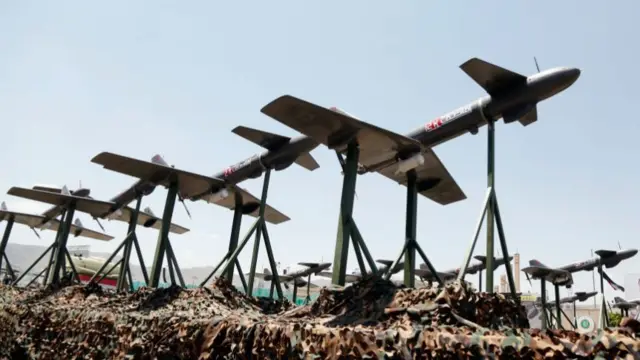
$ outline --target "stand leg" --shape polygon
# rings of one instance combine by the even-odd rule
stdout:
[[[224,263],[224,266],[221,273],[226,273],[229,266],[233,266],[235,261],[240,253],[246,245],[248,241],[257,229],[260,224],[260,219],[256,219],[256,220],[240,244],[233,253],[229,255],[225,263],[225,259],[223,259],[220,265]],[[202,287],[215,272],[212,272],[208,278],[201,284]]]
[[[121,266],[117,282],[117,291],[122,291],[124,287],[126,274],[129,268],[130,258],[133,245],[132,242],[132,236],[135,232],[138,220],[139,211],[141,206],[142,196],[138,195],[136,201],[136,205],[134,210],[131,214],[129,221],[128,228],[128,234],[125,245],[124,249],[123,260],[123,266]]]
[[[367,247],[361,234],[356,223],[352,221],[351,226],[352,231],[351,236],[352,240],[359,245],[359,247],[363,253],[371,270],[371,272],[377,274],[378,270],[377,266]]]
[[[54,241],[54,245],[52,249],[47,267],[44,275],[42,281],[43,286],[46,286],[47,282],[48,282],[51,270],[53,268],[54,260],[56,259],[56,255],[58,244],[60,240],[61,235],[63,231],[63,227],[64,226],[60,225],[57,232],[56,231],[56,236]],[[66,208],[61,213],[61,225],[64,220],[66,215]]]
[[[416,250],[414,244],[416,243],[417,221],[417,179],[415,171],[413,170],[407,173],[407,179],[406,216],[405,233],[406,249],[404,253],[404,285],[411,288],[415,287],[415,260]],[[435,271],[433,276],[436,276]]]
[[[236,258],[235,264],[237,268],[239,275],[245,294],[249,293],[247,291],[248,288],[246,280],[239,261]],[[228,281],[233,281],[231,280],[230,280]]]
[[[114,263],[103,275],[99,278],[97,282],[99,283],[102,282],[103,279],[114,271],[117,266],[122,266],[122,259],[120,259]],[[96,275],[98,274],[94,274],[94,276]]]
[[[2,268],[2,263],[3,259],[5,256],[6,247],[11,233],[15,218],[12,214],[7,220],[7,224],[6,224],[2,239],[0,242],[0,271]],[[6,268],[9,269],[10,265]],[[8,265],[8,261],[7,259],[7,263]]]
[[[138,241],[137,236],[134,232],[133,239],[133,243],[135,247],[141,269],[143,276],[146,287],[147,286],[149,285],[149,278],[146,267]]]
[[[44,269],[39,272],[41,273],[39,273],[27,283],[25,287],[29,287],[30,286],[40,277],[41,277],[46,270],[46,268],[44,268]]]
[[[384,276],[384,280],[389,280],[392,275],[392,269],[396,268],[403,256],[406,251],[408,246],[409,246],[406,239],[405,238],[405,242],[400,253],[397,257],[396,259],[387,270]]]
[[[577,323],[577,316],[576,303],[574,300],[573,305],[573,309],[574,325],[574,329],[577,329],[578,324]]]
[[[546,290],[546,281],[544,280],[540,280],[541,284],[541,293],[542,315],[542,330],[546,330],[548,323],[547,325],[548,320],[547,315]]]
[[[359,149],[357,144],[353,141],[348,144],[346,162],[344,168],[343,186],[342,191],[339,220],[337,234],[333,267],[332,283],[336,285],[344,286],[345,284],[347,262],[350,236],[352,232],[352,216],[356,182],[357,176],[357,167],[359,155]]]
[[[292,299],[292,303],[295,305],[297,305],[297,293],[298,287],[296,282],[294,279],[293,290]]]
[[[5,260],[6,264],[6,268],[12,280],[13,281],[16,277],[16,275],[10,262],[6,254],[6,252],[3,256]]]
[[[223,265],[227,262],[231,254],[229,251],[222,259],[218,264],[200,284],[201,285],[198,286],[203,287],[220,268]]]
[[[169,262],[173,264],[173,269],[175,273],[175,274],[178,278],[179,283],[181,287],[185,287],[185,282],[174,252],[171,244],[170,241],[167,241],[167,254],[169,258]]]
[[[360,248],[359,243],[355,241],[353,241],[354,251],[356,255],[356,257],[360,270],[363,275],[367,274],[367,268],[366,268],[361,249]]]
[[[82,283],[81,282],[74,264],[70,255],[68,251],[65,246],[65,248],[64,250],[66,257],[66,258],[69,262],[70,267],[72,272],[73,277],[78,283]]]
[[[435,268],[432,263],[431,263],[422,249],[416,241],[414,244],[415,249],[417,250],[423,261],[427,266],[428,268],[432,273],[433,278],[442,286],[444,285],[444,281],[443,280],[438,274]]]
[[[259,223],[258,223],[255,237],[252,257],[250,269],[248,285],[248,290],[251,294],[253,292],[253,288],[255,277],[259,249],[261,237],[263,234],[265,227],[264,216],[269,186],[271,170],[267,169],[264,174],[263,184],[258,218]],[[274,271],[274,279],[278,276]]]
[[[252,293],[254,283],[257,264],[259,253],[260,244],[262,232],[262,221],[260,218],[259,222],[258,227],[255,233],[253,248],[249,274],[248,285],[248,292]],[[228,268],[233,268],[233,265]]]
[[[241,196],[238,192],[234,192],[235,200],[235,205],[231,231],[229,245],[229,253],[231,253],[237,248],[239,239],[242,219],[242,200]],[[233,281],[233,267],[229,267],[225,275],[228,281],[231,282]],[[242,272],[240,275],[243,276]],[[246,292],[246,285],[245,290]]]
[[[576,327],[574,327],[573,323],[564,310],[561,309],[561,312],[564,317],[567,321],[570,326],[571,326],[575,331]]]
[[[166,247],[168,240],[169,229],[171,224],[178,188],[178,184],[174,180],[171,184],[168,189],[162,220],[162,226],[158,236],[155,256],[151,270],[150,283],[149,285],[154,288],[158,288]]]
[[[126,243],[128,240],[129,236],[126,237],[116,249],[102,265],[94,274],[91,278],[90,277],[89,283],[94,282],[95,279],[102,274],[107,267],[110,263],[115,257]],[[114,268],[112,267],[111,271]],[[104,274],[108,274],[110,273],[106,273]]]
[[[493,293],[493,282],[494,246],[494,229],[495,221],[494,217],[495,207],[495,196],[493,196],[489,203],[487,210],[487,225],[486,261],[486,293]],[[493,120],[489,118],[487,125],[488,129],[487,168],[487,186],[495,190],[495,128]]]
[[[514,276],[509,258],[509,254],[501,216],[500,214],[498,202],[497,198],[497,194],[494,192],[493,200],[494,204],[495,217],[501,248],[502,253],[505,259],[505,266],[506,272],[511,294],[519,304],[519,297],[516,297],[516,292]]]
[[[264,222],[262,222],[264,240],[271,269],[273,278],[272,282],[274,282],[276,290],[280,299],[283,299],[283,293],[278,273],[277,265],[275,259],[272,249],[269,235],[266,226]]]
[[[476,224],[474,235],[471,244],[463,262],[460,268],[460,271],[457,277],[457,281],[463,281],[470,263],[471,258],[475,249],[482,225],[485,217],[487,213],[488,206],[493,194],[493,188],[488,188],[485,197],[481,214]],[[479,291],[483,290],[480,287]]]
[[[478,291],[482,291],[482,284],[483,272],[481,269],[479,272],[478,281],[479,283],[478,287]]]
[[[557,323],[556,329],[560,329],[563,328],[561,324],[562,317],[561,316],[560,296],[560,290],[558,285],[554,284],[555,296],[556,319]]]
[[[41,254],[26,270],[22,272],[22,274],[11,284],[14,286],[18,284],[28,273],[30,273],[33,268],[52,250],[55,244],[56,243],[53,243],[44,251]],[[43,269],[47,271],[48,268]],[[37,276],[36,278],[33,279],[37,279]]]
[[[600,277],[600,283],[601,305],[599,327],[601,329],[603,329],[609,326],[608,320],[608,316],[606,306],[606,302],[604,292],[604,282],[602,265],[601,264],[598,268],[599,273]]]
[[[49,283],[54,284],[58,284],[60,280],[60,276],[64,269],[62,268],[64,264],[65,258],[65,252],[67,241],[72,223],[73,218],[75,210],[75,203],[72,202],[67,209],[66,214],[64,220],[62,224],[63,228],[56,251],[56,256],[53,268],[53,272],[50,276],[50,280]]]

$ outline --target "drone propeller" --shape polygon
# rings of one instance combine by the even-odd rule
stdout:
[[[185,200],[179,192],[178,194],[178,198],[179,202],[181,202],[189,218],[192,219],[190,212],[185,202],[183,201]],[[173,164],[169,167],[174,168],[175,168],[175,164],[174,166]]]
[[[98,218],[97,217],[93,217],[93,218],[97,223],[104,233],[106,231],[105,229]]]
[[[190,220],[191,219],[192,219],[190,212],[185,202],[183,197],[179,194],[178,195],[179,201],[181,202]]]
[[[534,60],[538,73],[540,72],[540,68],[539,68],[537,60],[535,56],[534,55]]]
[[[41,238],[39,234],[35,228],[34,227],[30,227],[30,228],[38,238],[38,239],[42,239]]]

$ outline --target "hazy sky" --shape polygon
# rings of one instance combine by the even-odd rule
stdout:
[[[279,1],[227,2],[110,1],[109,6],[96,2],[3,2],[0,7],[0,112],[2,139],[0,189],[44,183],[76,187],[80,181],[98,198],[107,200],[136,180],[89,162],[94,155],[106,150],[147,160],[159,152],[173,165],[207,175],[263,150],[229,131],[240,124],[293,137],[298,133],[259,113],[261,106],[286,93],[326,106],[338,106],[368,122],[403,133],[486,93],[458,68],[474,56],[526,75],[535,73],[534,55],[542,69],[558,66],[581,67],[582,77],[566,91],[538,105],[539,121],[526,129],[517,123],[497,125],[497,189],[510,252],[520,252],[523,265],[534,257],[549,265],[561,265],[590,257],[590,249],[639,247],[640,200],[638,163],[640,126],[633,106],[639,97],[637,62],[637,18],[640,2],[564,1],[400,2],[327,0],[320,2]],[[333,259],[342,179],[334,153],[321,146],[312,153],[322,167],[312,173],[296,166],[273,174],[268,203],[290,216],[292,221],[269,228],[277,260],[285,264]],[[469,198],[445,207],[420,197],[417,238],[438,270],[459,266],[470,241],[486,188],[486,131],[484,127],[476,137],[468,134],[434,149]],[[375,173],[358,178],[355,218],[375,258],[395,259],[404,241],[405,189]],[[181,266],[215,265],[227,249],[232,212],[206,203],[188,203],[193,219],[177,204],[173,220],[193,231],[171,239]],[[127,232],[125,223],[109,222],[104,227],[117,238],[108,244],[72,238],[68,245],[91,244],[93,251],[111,251]],[[45,231],[41,241],[28,229],[16,226],[10,242],[48,245],[55,233]],[[49,206],[7,195],[3,197],[10,209],[37,212]],[[146,260],[151,262],[158,234],[153,229],[138,230]],[[621,284],[625,273],[638,272],[640,255],[608,272]],[[161,214],[167,190],[159,188],[143,202]],[[591,273],[577,273],[575,290],[592,290]],[[262,180],[251,180],[241,185],[259,196]],[[251,242],[240,258],[248,271]],[[87,214],[77,214],[90,228],[99,229]],[[485,236],[483,231],[476,254],[484,254]],[[268,264],[262,246],[259,267]],[[352,251],[348,268],[358,265]],[[242,228],[248,228],[253,219],[246,218]],[[522,290],[530,288],[522,276]]]

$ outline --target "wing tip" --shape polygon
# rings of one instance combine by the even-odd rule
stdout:
[[[273,113],[273,110],[278,107],[288,103],[292,101],[302,101],[304,100],[300,99],[288,94],[284,94],[274,99],[265,105],[261,108],[261,112],[266,115],[271,116],[269,115]]]
[[[91,160],[91,162],[103,165],[104,161],[109,157],[114,155],[116,154],[107,151],[103,151],[94,156]]]

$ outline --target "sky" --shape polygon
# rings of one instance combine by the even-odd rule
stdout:
[[[535,74],[535,55],[541,69],[563,66],[579,67],[583,74],[571,88],[537,105],[539,120],[529,127],[498,122],[496,132],[496,187],[510,253],[520,252],[523,266],[532,258],[557,267],[590,257],[592,249],[638,248],[640,175],[637,165],[639,124],[632,106],[640,95],[636,45],[638,2],[620,0],[613,6],[601,1],[525,2],[499,1],[470,2],[384,1],[365,0],[308,2],[289,1],[227,2],[112,1],[108,3],[69,1],[41,2],[27,1],[0,3],[0,112],[2,138],[0,190],[42,184],[90,187],[93,198],[108,199],[132,184],[136,179],[104,169],[89,160],[103,150],[147,160],[158,153],[175,166],[208,176],[263,150],[230,132],[237,124],[290,136],[299,134],[259,112],[263,105],[286,93],[326,107],[337,106],[367,122],[403,134],[486,93],[458,67],[473,56],[525,75]],[[268,203],[290,216],[291,221],[268,228],[275,255],[281,264],[333,260],[342,178],[335,154],[322,146],[311,152],[321,167],[312,173],[295,165],[271,175]],[[436,267],[443,270],[459,267],[469,246],[486,188],[486,127],[476,135],[466,134],[434,149],[467,196],[467,200],[444,206],[419,198],[418,241]],[[354,217],[374,258],[395,259],[404,243],[405,189],[375,173],[358,177]],[[203,202],[188,203],[191,220],[177,203],[172,220],[191,229],[190,233],[170,237],[177,257],[182,267],[215,265],[227,251],[232,212]],[[104,225],[115,240],[105,243],[78,238],[69,240],[69,245],[90,244],[92,251],[113,251],[126,234],[126,224],[112,221]],[[56,234],[44,231],[40,240],[27,228],[15,226],[10,242],[48,245]],[[8,195],[0,197],[13,210],[40,212],[49,206]],[[158,233],[152,229],[137,230],[148,267],[153,256]],[[639,272],[640,255],[607,272],[621,284],[625,274]],[[161,215],[167,191],[160,187],[143,202]],[[576,290],[592,290],[592,275],[584,272],[574,276]],[[259,196],[262,179],[243,181],[241,185]],[[248,271],[252,241],[239,258]],[[475,254],[484,254],[486,241],[483,230]],[[77,215],[89,227],[100,230],[87,214]],[[258,268],[268,264],[262,245]],[[358,266],[351,250],[348,269]],[[521,290],[530,290],[522,275]],[[243,233],[253,219],[243,221]]]

